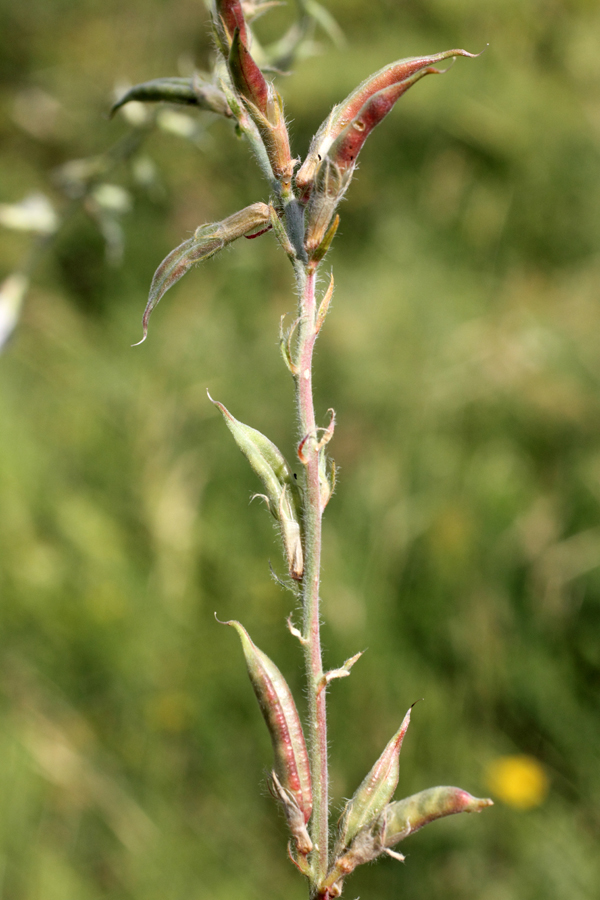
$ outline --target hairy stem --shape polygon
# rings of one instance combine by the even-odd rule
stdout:
[[[319,595],[322,515],[319,476],[319,450],[312,389],[312,357],[317,334],[315,289],[316,273],[299,263],[296,271],[299,291],[300,318],[296,359],[296,393],[301,435],[299,455],[305,469],[304,486],[304,537],[305,566],[302,584],[303,606],[303,633],[309,705],[308,735],[313,785],[313,811],[311,825],[311,837],[314,847],[311,896],[318,896],[318,887],[328,872],[328,780],[326,694],[323,684],[323,670],[320,637]]]

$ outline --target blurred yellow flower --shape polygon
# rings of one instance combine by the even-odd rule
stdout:
[[[534,757],[526,755],[512,755],[496,758],[487,765],[486,782],[489,789],[493,795],[506,804],[516,809],[527,810],[541,805],[547,796],[549,789],[549,780],[544,768]]]

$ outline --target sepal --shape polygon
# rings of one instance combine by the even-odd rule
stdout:
[[[306,214],[306,230],[305,247],[307,252],[311,257],[325,242],[327,245],[323,253],[319,254],[321,259],[328,248],[337,229],[336,222],[332,235],[328,234],[329,226],[349,184],[353,173],[353,168],[343,170],[335,161],[326,156],[319,165],[315,175],[313,187]]]

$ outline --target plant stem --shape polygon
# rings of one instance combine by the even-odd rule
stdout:
[[[319,596],[322,516],[319,471],[319,446],[315,417],[312,384],[312,362],[314,346],[317,337],[315,288],[316,272],[308,266],[298,263],[296,270],[299,294],[299,326],[296,359],[296,394],[301,433],[299,456],[305,467],[304,488],[304,573],[302,583],[303,609],[303,635],[309,707],[308,716],[309,749],[313,786],[313,810],[311,824],[311,836],[314,846],[311,897],[319,896],[319,887],[328,872],[328,772],[326,706],[326,691],[324,687],[320,634]]]

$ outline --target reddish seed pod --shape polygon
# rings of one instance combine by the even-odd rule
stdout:
[[[229,72],[236,90],[245,103],[247,111],[259,132],[275,179],[280,182],[285,194],[289,192],[294,164],[292,160],[289,142],[289,137],[283,113],[283,102],[272,84],[266,80],[243,41],[240,31],[236,30],[233,36],[228,61]]]
[[[473,57],[477,55],[461,49],[454,49],[433,55],[399,60],[379,70],[364,81],[340,104],[336,106],[315,135],[306,159],[296,175],[296,185],[304,201],[308,199],[320,163],[329,152],[332,145],[342,133],[358,116],[365,105],[375,94],[406,82],[408,87],[415,82],[414,76],[441,61],[457,56]],[[393,102],[395,102],[404,91],[400,91]],[[382,115],[389,113],[390,106]],[[382,116],[376,121],[381,121]]]
[[[339,167],[342,172],[355,165],[357,157],[365,142],[373,130],[387,115],[401,96],[415,83],[427,74],[439,74],[440,70],[433,67],[427,67],[418,72],[410,78],[398,84],[393,85],[378,92],[368,99],[355,117],[338,136],[329,150],[329,156]]]
[[[240,95],[253,104],[263,115],[267,115],[267,106],[269,98],[269,86],[260,69],[247,48],[240,31],[237,28],[233,35],[228,62],[229,69],[235,86]]]
[[[340,824],[336,856],[349,846],[360,831],[374,822],[392,798],[397,786],[399,777],[399,760],[402,743],[410,722],[412,706],[408,711],[399,729],[384,750],[382,754],[345,807]]]
[[[225,623],[235,628],[240,638],[251,682],[271,736],[275,758],[275,771],[279,786],[302,814],[304,824],[308,823],[312,810],[312,791],[309,760],[301,723],[291,691],[279,669],[251,640],[247,632],[239,622],[232,620]]]
[[[231,44],[235,30],[238,29],[242,40],[246,46],[248,43],[248,35],[245,18],[240,0],[215,0],[216,19],[222,22],[227,32],[228,43]]]

